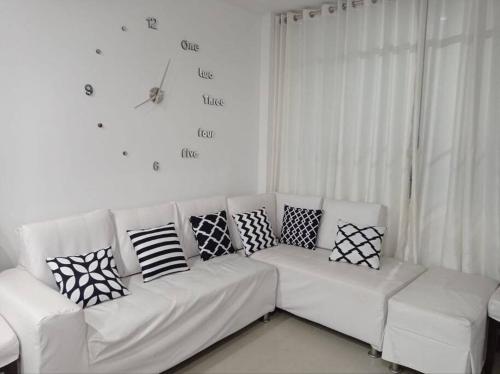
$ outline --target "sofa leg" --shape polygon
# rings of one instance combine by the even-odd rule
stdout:
[[[380,358],[381,356],[381,352],[376,349],[372,346],[371,347],[368,353],[368,356],[372,358]]]
[[[270,319],[270,313],[266,313],[262,318],[262,322],[266,323],[270,321],[271,317]]]
[[[484,367],[484,371],[483,369],[484,374],[493,374],[493,369],[497,348],[498,334],[498,330],[500,326],[500,323],[495,320],[488,318],[488,336],[486,361]]]
[[[392,362],[391,362],[389,366],[389,369],[392,373],[397,374],[401,373],[401,368],[399,364]]]
[[[0,373],[7,374],[18,374],[18,361],[16,361],[2,368],[0,368]]]

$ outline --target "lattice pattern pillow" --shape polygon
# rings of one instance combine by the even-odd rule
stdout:
[[[243,245],[246,256],[250,256],[256,251],[277,245],[277,240],[273,233],[272,228],[264,207],[258,210],[246,213],[236,214],[233,217],[238,228]]]
[[[144,283],[166,275],[189,270],[178,236],[176,232],[174,223],[170,223],[164,226],[154,228],[139,230],[128,230],[127,232],[136,251],[141,269]]]
[[[283,224],[281,232],[280,243],[303,247],[309,249],[315,249],[322,213],[322,210],[318,210],[298,208],[285,205],[284,209]]]
[[[358,265],[366,266],[378,270],[380,267],[380,257],[383,237],[385,232],[385,227],[357,225],[340,220],[338,222],[338,229],[334,248],[329,261],[343,262]]]
[[[200,252],[200,257],[205,261],[215,257],[229,254],[235,252],[232,246],[227,224],[227,218],[226,211],[224,210],[217,213],[198,216],[189,217],[195,237],[197,241]]]
[[[53,274],[61,293],[83,308],[99,304],[103,302],[121,297],[129,294],[128,290],[120,280],[112,253],[111,247],[88,253],[88,254],[75,256],[47,258],[46,261]]]

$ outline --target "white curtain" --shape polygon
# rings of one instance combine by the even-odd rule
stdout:
[[[384,253],[390,255],[406,244],[412,146],[414,130],[415,102],[419,93],[418,87],[420,58],[418,41],[422,40],[421,33],[422,27],[421,0],[396,1],[392,0],[364,1],[357,0],[324,5],[320,15],[304,9],[301,20],[291,13],[276,18],[274,34],[274,83],[272,121],[270,133],[271,154],[268,178],[268,189],[283,192],[321,195],[332,198],[383,203],[388,207],[388,234],[384,243]]]
[[[427,265],[439,265],[468,272],[484,274],[500,280],[500,0],[430,0],[428,13],[424,85],[420,137],[414,182],[413,206],[410,225],[413,232],[412,239],[404,255],[408,259]]]

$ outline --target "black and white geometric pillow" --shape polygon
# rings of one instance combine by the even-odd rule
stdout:
[[[112,252],[111,247],[88,253],[88,254],[75,256],[47,258],[46,261],[53,274],[61,293],[83,308],[99,304],[103,302],[125,296],[129,294],[128,290],[121,281],[118,274]]]
[[[126,230],[137,254],[144,282],[148,282],[152,280],[166,275],[189,270],[178,236],[176,232],[174,223],[168,223],[167,225],[155,228],[135,230]]]
[[[212,258],[233,253],[235,252],[232,245],[228,229],[226,211],[224,210],[217,213],[198,216],[191,216],[190,220],[195,237],[197,241],[200,252],[200,256],[202,260],[206,261]]]
[[[322,213],[322,210],[305,209],[293,207],[285,205],[284,210],[283,223],[280,240],[281,243],[291,245],[297,246],[309,249],[315,249]]]
[[[277,240],[273,233],[265,208],[264,207],[258,210],[246,213],[236,214],[233,216],[240,234],[246,256],[250,256],[256,251],[277,245]]]
[[[365,266],[378,270],[380,267],[380,257],[383,237],[385,232],[385,227],[373,226],[368,226],[358,225],[340,220],[338,222],[338,229],[334,248],[330,257],[330,261],[344,262],[352,264]]]

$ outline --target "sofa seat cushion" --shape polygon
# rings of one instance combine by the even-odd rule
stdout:
[[[184,252],[187,258],[194,257],[199,255],[199,247],[194,234],[190,220],[192,216],[200,216],[210,214],[215,214],[223,210],[226,211],[227,207],[226,198],[223,196],[216,196],[211,197],[175,202],[177,208],[179,227],[179,234]]]
[[[490,299],[489,304],[488,313],[490,317],[500,322],[500,288],[498,288],[495,293],[494,293]]]
[[[384,359],[428,373],[450,372],[457,373],[480,373],[483,362],[483,350],[485,338],[488,302],[497,285],[495,281],[484,277],[441,268],[431,268],[414,282],[393,297],[389,302],[388,320],[384,338],[383,353]]]
[[[373,203],[357,202],[329,199],[324,199],[322,206],[323,214],[318,236],[317,247],[329,250],[333,249],[337,233],[337,225],[339,220],[350,222],[361,225],[380,226],[385,226],[385,211],[382,205]]]
[[[284,244],[255,253],[251,258],[275,265],[278,269],[279,277],[277,300],[277,307],[359,339],[381,349],[388,299],[398,291],[420,275],[425,270],[421,266],[405,263],[390,257],[382,257],[380,270],[329,261],[330,251],[319,249],[312,251],[302,248]]]
[[[280,235],[282,230],[284,214],[285,214],[285,205],[297,208],[315,210],[321,210],[323,198],[321,196],[301,195],[292,194],[276,193],[276,206],[277,230],[277,234]]]
[[[170,202],[155,205],[135,208],[111,210],[115,225],[118,243],[119,256],[115,256],[118,270],[122,277],[140,273],[141,269],[136,251],[133,246],[128,233],[129,230],[138,230],[149,229],[174,223],[178,234],[179,234],[179,226],[177,222],[177,216],[174,203]]]
[[[139,274],[124,280],[132,294],[127,297],[95,306],[85,310],[85,316],[88,327],[88,345],[90,361],[97,371],[116,372],[160,372],[173,366],[274,309],[277,279],[277,270],[272,266],[249,259],[237,254],[231,254],[204,261],[197,257],[189,259],[190,271],[163,277],[144,284]]]
[[[42,222],[25,225],[20,228],[20,234],[23,244],[19,259],[19,265],[40,281],[57,290],[58,288],[53,276],[46,262],[46,258],[82,255],[91,251],[111,246],[114,256],[117,250],[114,226],[109,210],[98,210],[88,213]]]

